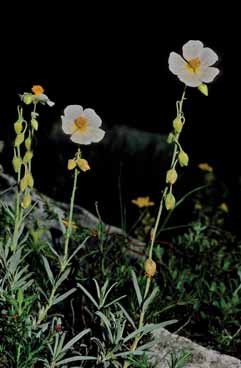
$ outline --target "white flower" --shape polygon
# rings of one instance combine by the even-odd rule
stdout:
[[[47,95],[42,93],[43,94],[37,95],[39,96],[34,96],[34,101],[38,101],[39,102],[42,104],[46,104],[51,107],[55,105],[55,103],[49,99]]]
[[[65,133],[71,135],[71,140],[76,143],[83,144],[87,145],[93,142],[98,142],[103,139],[105,133],[100,127],[102,122],[100,118],[93,109],[89,108],[83,110],[82,106],[78,105],[70,105],[65,108],[64,113],[62,117],[62,128]]]
[[[217,54],[211,49],[203,46],[203,43],[200,41],[195,41],[191,40],[184,44],[182,49],[183,53],[183,58],[178,54],[174,52],[171,52],[168,61],[170,71],[176,75],[179,79],[188,86],[193,87],[197,87],[204,83],[208,83],[212,82],[219,72],[219,69],[211,66],[218,60]]]

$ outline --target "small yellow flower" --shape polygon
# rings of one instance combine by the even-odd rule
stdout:
[[[225,212],[228,213],[229,213],[229,209],[227,204],[224,202],[220,204],[219,209],[220,209]]]
[[[174,209],[176,202],[174,195],[170,192],[166,195],[165,202],[165,206],[168,211]]]
[[[173,127],[176,133],[181,133],[183,127],[183,123],[180,117],[176,117],[173,121]]]
[[[66,219],[62,220],[63,223],[66,228],[68,227],[69,223],[70,222]],[[78,228],[76,224],[74,224],[76,223],[72,221],[71,224],[72,229],[76,230]]]
[[[171,170],[170,168],[167,172],[166,177],[166,183],[169,184],[174,184],[176,181],[178,176],[177,172],[173,167]]]
[[[90,167],[87,161],[88,160],[82,159],[77,159],[77,164],[80,169],[85,172],[88,170],[90,170]]]
[[[150,197],[148,196],[146,197],[138,197],[137,199],[133,199],[131,202],[136,205],[140,208],[152,206],[154,205],[154,202],[150,201]]]
[[[213,172],[213,170],[212,166],[211,166],[207,163],[200,163],[198,166],[198,168],[202,170],[203,171],[209,172]]]
[[[42,86],[40,85],[35,85],[31,88],[33,89],[31,89],[35,96],[39,96],[39,95],[43,94],[44,90]]]

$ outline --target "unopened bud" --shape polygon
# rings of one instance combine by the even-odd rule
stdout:
[[[18,147],[23,143],[24,139],[24,134],[22,133],[20,134],[18,134],[15,140],[15,145],[14,143],[15,147]]]
[[[165,206],[167,210],[171,210],[174,209],[176,202],[174,195],[172,193],[168,193],[165,198]]]
[[[16,134],[20,134],[22,132],[23,126],[22,121],[16,121],[14,124],[14,129],[16,133]]]
[[[25,175],[20,181],[20,189],[23,193],[24,192],[28,185],[27,176]]]
[[[85,171],[90,170],[90,167],[87,161],[88,160],[82,159],[77,159],[77,164],[80,169],[85,172]]]
[[[23,102],[28,105],[32,103],[33,101],[33,96],[34,95],[30,94],[27,93],[23,95]]]
[[[189,158],[187,154],[182,150],[179,154],[178,157],[179,162],[180,166],[188,166],[189,160]]]
[[[27,151],[24,156],[23,158],[23,162],[26,163],[27,163],[32,159],[33,155],[32,151]]]
[[[207,85],[203,83],[204,84],[199,85],[198,88],[199,91],[206,96],[208,96],[208,89]]]
[[[32,176],[29,172],[26,176],[26,179],[28,187],[33,188],[34,184],[34,181]]]
[[[169,184],[174,184],[176,182],[178,175],[177,176],[177,172],[174,168],[169,170],[168,169],[166,176],[166,183]]]
[[[31,140],[30,135],[25,141],[25,146],[28,151],[32,150],[31,149]]]
[[[31,118],[31,125],[33,129],[37,131],[38,129],[38,121],[37,120],[33,118],[32,120]]]
[[[171,144],[172,143],[174,142],[175,138],[174,134],[171,132],[170,132],[167,139],[167,143]]]
[[[150,278],[154,276],[156,271],[156,263],[150,258],[149,258],[145,261],[144,270],[145,268],[145,273],[148,278]]]
[[[76,166],[76,161],[73,159],[69,159],[68,162],[68,170],[73,170]]]
[[[12,163],[15,173],[18,173],[20,169],[22,161],[21,160],[21,159],[15,156],[12,161]]]
[[[180,133],[181,132],[183,127],[183,123],[180,117],[176,117],[173,121],[173,127],[176,133]]]
[[[31,201],[32,199],[30,194],[28,193],[24,195],[23,198],[23,199],[21,204],[24,209],[26,209],[31,205]]]

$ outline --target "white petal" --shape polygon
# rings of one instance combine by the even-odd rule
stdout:
[[[84,110],[83,115],[87,118],[90,125],[91,126],[93,126],[97,128],[101,126],[102,122],[101,118],[99,117],[93,109],[89,108],[88,108]]]
[[[64,115],[69,119],[74,121],[77,118],[83,114],[83,110],[82,106],[78,105],[68,105],[64,110]]]
[[[182,48],[183,52],[183,57],[188,61],[196,58],[199,57],[203,49],[203,43],[200,41],[189,40]]]
[[[56,103],[48,99],[47,102],[48,106],[52,107],[52,106],[56,105],[54,104]]]
[[[208,83],[212,82],[214,79],[219,73],[220,72],[218,68],[212,67],[208,67],[200,71],[200,77],[203,82]]]
[[[184,59],[178,54],[175,52],[171,52],[168,60],[169,70],[176,75],[182,70],[185,68],[186,63]]]
[[[178,78],[184,83],[188,86],[191,87],[197,87],[202,83],[202,79],[201,81],[200,78],[199,74],[193,74],[188,71],[189,70],[184,70],[178,74]]]
[[[101,129],[97,128],[99,129],[93,129],[91,132],[91,138],[92,142],[95,142],[96,143],[102,140],[105,134],[105,131]]]
[[[218,55],[210,48],[203,48],[203,49],[200,55],[200,60],[202,65],[209,66],[213,65],[218,59]]]
[[[62,128],[64,132],[64,133],[69,134],[73,134],[74,130],[75,132],[76,127],[74,125],[73,121],[68,119],[63,116],[61,117],[62,119]]]
[[[76,143],[87,145],[91,143],[92,141],[90,134],[84,134],[79,132],[81,131],[78,131],[76,132],[72,135],[70,139],[72,139],[70,140]]]

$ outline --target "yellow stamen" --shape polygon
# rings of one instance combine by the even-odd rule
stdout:
[[[79,131],[79,132],[83,133],[87,130],[88,122],[87,118],[84,117],[84,116],[80,116],[74,120],[74,126],[78,129],[75,129]]]
[[[44,90],[42,86],[40,85],[34,85],[31,90],[33,90],[31,91],[35,94],[34,95],[38,96],[42,94],[43,94]]]
[[[195,58],[190,60],[186,63],[186,67],[188,71],[192,74],[197,73],[201,70],[200,69],[201,62],[199,58]]]

